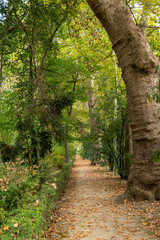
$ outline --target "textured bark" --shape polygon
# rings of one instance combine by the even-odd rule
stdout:
[[[1,52],[0,57],[0,90],[1,92],[2,79],[2,74],[3,62],[2,63],[3,58],[3,54]]]
[[[68,143],[69,142],[65,141],[65,147],[66,159],[66,163],[69,163],[70,159],[69,154]]]
[[[124,166],[125,170],[124,177],[126,179],[128,179],[130,171],[130,170],[132,163],[132,157],[131,157],[133,153],[132,139],[131,135],[131,131],[130,126],[128,118],[125,122],[125,168]]]
[[[95,104],[94,87],[94,81],[92,78],[89,82],[88,97],[89,99],[88,100],[89,114],[90,118],[91,132],[92,136],[94,140],[93,139],[92,150],[93,151],[92,154],[93,154],[92,158],[91,162],[92,160],[92,165],[95,165],[98,161],[98,143],[97,128],[95,112],[94,113],[95,108]]]
[[[95,129],[96,121],[94,111],[95,105],[94,90],[94,80],[90,80],[89,83],[88,98],[89,96],[88,103],[89,110],[90,120],[91,128],[94,129]]]
[[[116,59],[114,51],[113,51],[112,55],[113,54],[114,69],[115,71],[115,92],[114,107],[114,121],[117,117],[117,102],[118,90],[118,86],[117,88],[118,84],[118,67],[116,61]],[[115,136],[113,140],[113,145],[115,153],[117,152],[117,137]]]
[[[67,163],[71,162],[70,161],[69,151],[68,144],[68,138],[67,140],[69,130],[69,126],[67,123],[66,127],[64,139],[65,145],[66,162]],[[76,84],[78,77],[78,73],[76,73],[76,77],[74,78],[73,76],[73,93],[75,92],[76,88]],[[72,104],[68,110],[68,115],[69,119],[71,118],[73,105]]]
[[[146,93],[151,91],[153,86],[158,85],[158,73],[156,72],[156,68],[159,64],[158,60],[154,55],[147,41],[145,32],[142,27],[138,26],[134,23],[130,9],[122,1],[116,0],[87,0],[92,9],[106,30],[111,40],[113,47],[118,59],[119,65],[121,68],[124,81],[126,85],[128,105],[128,110],[132,134],[134,156],[133,157],[133,164],[128,181],[128,189],[123,197],[130,199],[142,200],[146,199],[151,201],[156,199],[160,201],[160,162],[154,163],[151,157],[153,153],[159,151],[160,143],[160,135],[158,135],[160,123],[160,117],[157,113],[160,106],[154,102],[150,103],[146,101]]]

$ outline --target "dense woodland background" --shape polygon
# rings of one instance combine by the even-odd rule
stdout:
[[[20,213],[23,206],[29,204],[32,198],[32,202],[36,202],[37,194],[43,195],[48,194],[54,195],[49,189],[52,183],[53,193],[57,187],[52,177],[61,169],[70,167],[67,163],[71,162],[77,153],[85,158],[90,159],[92,164],[100,164],[120,175],[122,179],[127,179],[132,162],[133,151],[130,124],[127,111],[126,91],[119,66],[108,35],[85,1],[73,0],[68,1],[52,0],[9,0],[0,2],[1,13],[0,18],[0,151],[1,155],[0,164],[0,182],[2,186],[0,193],[0,226],[14,228],[10,217]],[[135,23],[145,28],[148,40],[155,55],[160,59],[160,20],[159,16],[160,4],[158,0],[151,1],[147,0],[139,1],[125,1],[133,16]],[[146,101],[152,101],[153,97],[158,103],[160,101],[159,86],[152,86],[159,91],[155,94],[146,94]],[[13,231],[9,234],[17,234]],[[158,160],[156,155],[154,161]]]

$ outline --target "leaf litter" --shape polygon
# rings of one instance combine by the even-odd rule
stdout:
[[[45,234],[45,238],[53,240],[63,239],[74,240],[80,239],[89,240],[155,240],[160,239],[160,202],[153,202],[151,203],[147,201],[136,202],[134,201],[130,202],[126,201],[122,204],[117,204],[116,201],[117,196],[125,191],[126,187],[126,182],[122,180],[112,172],[104,171],[104,168],[97,166],[91,166],[89,160],[84,160],[79,156],[77,155],[73,168],[69,183],[65,193],[58,202],[56,206],[56,209],[51,217],[51,224]]]

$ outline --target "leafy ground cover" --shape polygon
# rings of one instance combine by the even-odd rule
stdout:
[[[39,166],[35,165],[29,167],[26,161],[22,161],[19,159],[15,162],[3,164],[0,165],[0,183],[1,187],[0,192],[0,239],[6,240],[15,239],[42,239],[41,237],[44,231],[50,223],[50,217],[53,210],[55,206],[55,202],[57,201],[64,190],[68,181],[72,166],[72,162],[68,164],[62,164],[61,169],[57,168],[49,161],[47,162],[49,155],[46,161],[41,162]]]
[[[153,202],[151,203],[147,201],[141,202],[134,202],[136,201],[128,202],[126,201],[122,204],[118,204],[116,201],[118,195],[124,192],[127,183],[119,178],[121,177],[115,175],[111,172],[107,172],[104,168],[96,166],[91,166],[89,161],[83,160],[79,157],[77,157],[75,162],[70,180],[66,192],[58,203],[56,209],[56,210],[52,216],[53,220],[49,228],[45,234],[47,239],[54,240],[62,239],[77,240],[77,239],[92,240],[151,240],[160,238],[160,202]]]

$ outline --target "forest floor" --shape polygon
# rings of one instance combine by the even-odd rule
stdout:
[[[65,193],[57,204],[56,209],[53,213],[51,225],[45,234],[47,239],[54,240],[62,239],[75,240],[79,239],[90,240],[151,240],[160,239],[160,203],[158,202],[150,203],[146,201],[144,202],[126,202],[123,204],[117,204],[116,199],[119,194],[123,193],[126,187],[126,182],[120,179],[119,177],[99,166],[91,166],[90,161],[82,159],[77,155],[73,168],[69,183]]]

